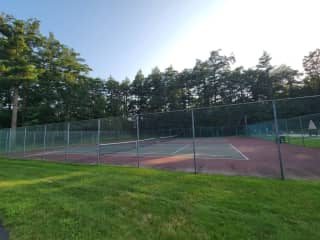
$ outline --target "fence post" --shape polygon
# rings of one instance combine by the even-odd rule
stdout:
[[[12,146],[12,128],[10,128],[9,131],[8,148],[8,157],[10,155]]]
[[[286,133],[288,139],[288,143],[290,143],[290,135],[288,127],[288,119],[285,119],[285,123],[286,131],[287,135]]]
[[[8,153],[9,141],[9,130],[7,130],[6,133],[5,149],[5,153],[8,157]]]
[[[101,126],[101,121],[99,118],[98,120],[97,124],[98,122],[97,137],[97,164],[101,163],[100,162],[100,142]]]
[[[25,126],[24,130],[24,134],[23,147],[23,157],[25,157],[26,151],[26,141],[27,133],[27,129]]]
[[[136,118],[136,132],[137,136],[136,145],[137,157],[138,169],[140,166],[140,133],[139,120],[139,116],[137,113]]]
[[[65,161],[68,160],[68,157],[67,157],[69,149],[70,135],[70,124],[68,121],[67,126],[66,139],[65,154]]]
[[[301,117],[299,117],[299,122],[301,134],[303,146],[305,146],[305,143],[303,131],[303,126]]]
[[[245,130],[245,135],[248,136],[248,126],[247,119],[247,115],[244,116]]]
[[[275,132],[276,136],[276,140],[278,151],[278,156],[280,164],[281,179],[284,180],[285,178],[285,176],[283,162],[281,151],[281,149],[279,135],[278,123],[277,116],[276,104],[274,100],[272,100],[273,113],[274,117]]]
[[[195,139],[195,124],[194,111],[193,109],[191,113],[192,115],[192,129],[193,145],[193,156],[194,170],[195,175],[197,172],[196,156],[196,152]]]
[[[47,125],[45,125],[44,128],[43,143],[43,150],[42,159],[44,159],[44,157],[46,149],[46,143],[47,129]]]

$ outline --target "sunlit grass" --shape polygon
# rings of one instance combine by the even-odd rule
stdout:
[[[31,161],[0,159],[0,216],[13,239],[202,239],[320,239],[320,183],[294,180],[285,181],[247,177],[230,177],[169,172],[147,169],[101,166],[90,166]]]

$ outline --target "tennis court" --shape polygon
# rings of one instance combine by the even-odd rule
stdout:
[[[196,147],[195,157],[198,158],[219,159],[242,160],[249,160],[239,149],[225,139],[221,138],[201,138],[197,139],[193,142],[192,138],[179,138],[176,136],[166,136],[164,137],[143,139],[139,141],[139,147],[137,141],[125,141],[106,143],[102,143],[98,145],[93,145],[87,144],[70,146],[67,148],[48,149],[47,151],[32,151],[26,154],[25,157],[30,158],[40,157],[46,159],[60,159],[64,157],[73,159],[75,161],[78,156],[80,161],[86,158],[94,163],[101,161],[110,157],[117,159],[121,157],[130,159],[137,158],[145,159],[145,158],[182,156],[189,159],[194,157],[193,151],[193,147]]]
[[[168,170],[235,175],[300,178],[320,178],[320,149],[319,141],[320,127],[319,98],[271,101],[219,106],[170,112],[148,113],[132,116],[116,117],[40,125],[17,128],[13,133],[10,129],[0,130],[0,154],[9,157],[89,164],[105,164],[126,166],[158,168]],[[295,104],[309,106],[303,113],[294,112]]]
[[[127,166],[135,166],[155,168],[167,170],[182,171],[204,173],[216,173],[228,175],[236,175],[278,177],[280,176],[280,172],[277,146],[274,141],[253,137],[199,137],[195,139],[194,146],[192,138],[183,138],[176,136],[165,136],[167,137],[141,139],[137,149],[137,141],[122,141],[102,143],[100,145],[92,144],[76,144],[65,147],[58,147],[50,148],[46,150],[35,150],[29,151],[23,156],[28,159],[36,159],[76,163],[95,164],[105,164]],[[319,160],[320,150],[285,143],[281,145],[283,159],[286,169],[286,174],[291,177],[308,178],[320,178]],[[22,157],[22,154],[17,153],[15,157]]]
[[[143,156],[171,156],[180,155],[193,154],[193,140],[191,139],[176,138],[164,141],[160,138],[161,139],[150,139],[154,142],[150,143],[148,141],[150,140],[141,140],[140,146],[138,154]],[[225,140],[221,139],[210,138],[208,139],[196,139],[195,143],[197,146],[196,156],[199,157],[221,158],[225,159],[242,160],[247,160],[247,157],[242,154],[239,150],[230,143]],[[110,153],[111,155],[118,145],[130,144],[130,142],[119,143],[101,144],[101,149],[102,155]],[[132,149],[118,151],[117,154],[120,155],[126,155],[131,156],[137,154],[137,152],[134,145]],[[110,148],[109,152],[104,148]],[[136,142],[131,142],[134,144]],[[113,147],[114,149],[110,149]]]
[[[280,173],[278,149],[275,141],[258,137],[235,136],[227,137],[196,137],[194,144],[192,138],[176,136],[141,139],[137,149],[137,141],[133,140],[125,141],[111,141],[102,142],[98,145],[89,143],[52,146],[45,148],[31,148],[24,152],[20,151],[10,154],[11,157],[16,157],[30,159],[38,159],[52,161],[91,164],[104,164],[139,167],[147,167],[168,170],[204,173],[215,173],[227,175],[234,175],[279,177]],[[281,144],[281,151],[286,173],[286,175],[292,178],[301,178],[318,179],[320,176],[319,159],[320,153],[320,148],[312,148],[285,143]]]

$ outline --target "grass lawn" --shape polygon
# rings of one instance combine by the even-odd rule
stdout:
[[[315,148],[320,148],[320,137],[305,137],[304,140],[304,145],[303,142],[302,137],[290,137],[289,142],[290,140],[290,144],[293,144],[303,146]]]
[[[0,159],[0,218],[10,234],[10,239],[125,239],[240,239],[320,239],[320,182],[290,180],[285,181],[248,177],[232,177],[168,172],[148,169],[102,166],[85,166],[34,161]]]

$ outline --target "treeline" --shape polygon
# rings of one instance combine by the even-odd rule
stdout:
[[[122,81],[118,81],[111,76],[107,79],[92,78],[88,76],[90,69],[76,51],[60,43],[53,35],[43,36],[39,31],[40,22],[34,19],[20,20],[5,14],[0,14],[0,127],[7,127],[74,120],[97,118],[112,116],[126,116],[132,114],[144,112],[155,112],[232,103],[238,103],[276,98],[293,97],[320,94],[320,49],[313,50],[303,60],[304,74],[286,65],[275,66],[271,65],[271,56],[265,51],[259,59],[255,67],[247,69],[240,67],[234,68],[235,56],[225,56],[218,50],[211,52],[208,59],[204,61],[196,60],[194,68],[177,71],[171,66],[162,72],[156,66],[149,75],[145,75],[139,70],[133,80],[126,79]]]

